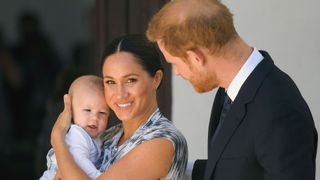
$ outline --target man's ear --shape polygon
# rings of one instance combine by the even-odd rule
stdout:
[[[157,42],[157,46],[158,46],[160,50],[164,49],[164,43],[162,39],[160,39],[155,42]]]
[[[200,63],[200,65],[204,65],[205,63],[205,57],[204,53],[201,49],[197,48],[194,49],[186,51],[189,61],[194,61],[192,62]]]

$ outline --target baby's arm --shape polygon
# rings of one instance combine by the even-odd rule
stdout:
[[[73,157],[75,161],[84,172],[92,179],[96,179],[101,173],[102,172],[98,171],[93,162],[94,161],[96,161],[97,157],[97,152],[95,157],[92,157],[92,152],[96,150],[93,142],[90,136],[80,127],[76,125],[72,125],[67,135],[66,136],[66,142],[68,145],[69,150]]]
[[[56,159],[55,154],[53,149],[50,149],[47,154],[46,156],[47,164],[47,170],[44,171],[42,175],[39,179],[40,180],[50,180],[54,178],[52,177],[54,177],[56,173],[58,168]]]

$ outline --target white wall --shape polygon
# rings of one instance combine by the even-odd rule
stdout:
[[[320,87],[320,83],[319,79],[320,75],[320,12],[318,9],[320,6],[320,0],[307,0],[303,1],[293,0],[271,0],[267,1],[247,0],[236,1],[230,0],[223,0],[233,13],[235,24],[239,34],[252,46],[266,50],[271,54],[276,64],[293,78],[311,109],[318,130],[320,133],[320,96],[318,92]],[[173,121],[186,137],[189,145],[189,159],[193,160],[201,158],[206,158],[207,148],[207,132],[210,113],[214,97],[216,91],[204,94],[198,94],[193,90],[191,85],[183,80],[179,77],[173,76]],[[320,166],[318,164],[317,168],[317,176],[319,179]],[[317,158],[317,164],[320,162],[319,158]],[[320,151],[318,147],[318,157]]]

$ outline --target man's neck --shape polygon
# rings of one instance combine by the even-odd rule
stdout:
[[[221,56],[216,57],[216,64],[212,65],[220,68],[215,68],[217,72],[216,74],[219,82],[219,87],[228,88],[228,87],[241,68],[245,63],[252,52],[254,48],[252,48],[240,38],[237,38],[224,47],[223,52]]]

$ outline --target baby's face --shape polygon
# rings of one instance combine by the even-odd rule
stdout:
[[[106,128],[110,111],[105,101],[104,95],[102,91],[87,90],[87,91],[82,89],[78,89],[73,95],[72,99],[73,115],[74,123],[78,125],[84,129],[92,138],[98,137]]]

